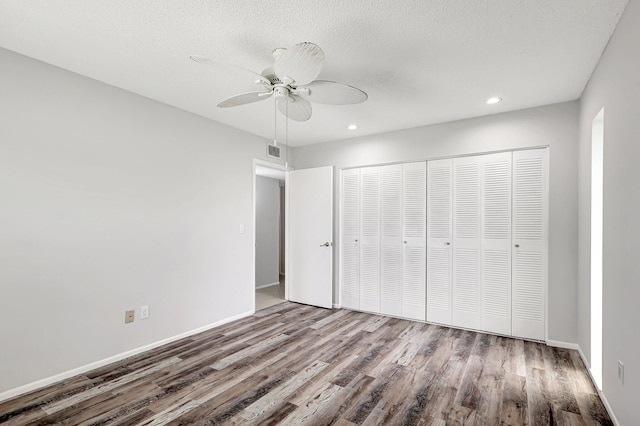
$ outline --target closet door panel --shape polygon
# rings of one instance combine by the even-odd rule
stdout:
[[[513,270],[512,281],[512,332],[514,336],[541,340],[545,340],[545,298],[547,270],[548,213],[547,174],[547,149],[535,149],[537,150],[517,151],[513,153],[513,247],[512,266]]]
[[[427,161],[427,321],[448,324],[452,324],[452,252],[451,247],[452,235],[452,159]]]
[[[453,317],[452,324],[456,326],[475,329],[481,329],[481,275],[480,271],[481,243],[481,164],[482,156],[453,158],[453,250],[452,297]]]
[[[380,313],[380,193],[381,189],[380,174],[380,167],[369,167],[360,169],[361,194],[360,203],[360,310]]]
[[[342,234],[340,239],[341,247],[340,277],[341,281],[342,297],[341,303],[343,307],[355,309],[359,309],[360,295],[359,283],[360,277],[359,265],[360,261],[359,250],[360,216],[360,169],[351,169],[342,171],[341,211],[341,226]]]
[[[402,242],[403,250],[402,288],[403,289],[402,317],[420,320],[426,320],[426,162],[418,162],[416,163],[408,163],[403,165],[403,183],[402,194],[403,216]]]
[[[483,156],[482,167],[482,187],[483,191],[482,214],[482,257],[481,261],[482,269],[481,279],[483,284],[482,291],[482,330],[507,335],[511,335],[511,245],[512,161],[512,152],[487,155]]]
[[[381,198],[380,202],[381,210],[380,223],[381,227],[380,246],[381,251],[380,274],[380,289],[381,293],[380,304],[380,312],[387,315],[402,316],[402,267],[403,263],[402,252],[402,213],[403,209],[402,186],[402,176],[403,166],[399,164],[380,167],[381,185]]]

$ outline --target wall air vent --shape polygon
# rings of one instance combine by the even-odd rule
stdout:
[[[281,156],[281,151],[280,147],[275,145],[269,144],[267,144],[267,157],[278,158],[278,160]]]

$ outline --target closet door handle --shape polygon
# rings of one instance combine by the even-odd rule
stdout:
[[[326,243],[320,245],[320,247],[327,247],[331,246],[331,243],[327,242],[324,242]]]
[[[452,244],[449,242],[444,243],[448,246],[449,246]]]
[[[515,244],[515,247],[518,248],[521,246],[519,244]]]

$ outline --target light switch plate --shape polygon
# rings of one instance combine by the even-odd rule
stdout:
[[[147,304],[146,306],[142,306],[140,310],[140,316],[141,320],[143,319],[147,319],[149,316],[149,307]]]

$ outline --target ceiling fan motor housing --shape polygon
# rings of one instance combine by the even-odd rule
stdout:
[[[275,97],[279,98],[286,97],[290,95],[290,89],[286,86],[275,86],[273,90],[274,90],[274,93]]]

